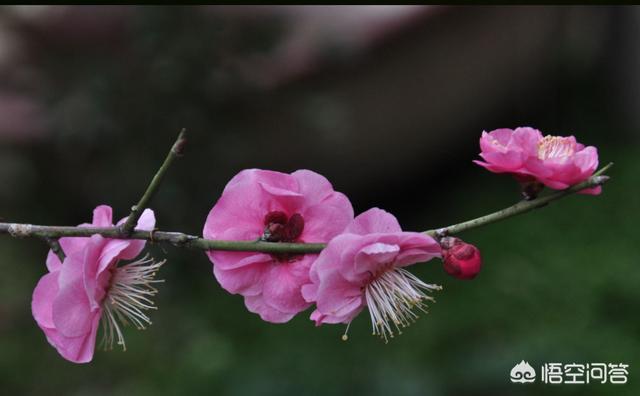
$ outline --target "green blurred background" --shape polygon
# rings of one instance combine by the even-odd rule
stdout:
[[[349,342],[341,342],[342,326],[314,327],[306,312],[284,325],[267,324],[245,309],[241,297],[228,294],[216,284],[208,259],[201,252],[151,245],[155,257],[167,257],[154,325],[144,332],[126,329],[128,351],[97,352],[91,365],[75,365],[62,359],[47,342],[30,314],[31,292],[45,268],[46,245],[36,240],[0,239],[0,393],[24,395],[176,395],[180,394],[271,395],[514,395],[525,394],[636,395],[640,390],[640,321],[638,212],[640,61],[640,9],[633,7],[300,7],[5,7],[0,9],[0,216],[6,221],[69,225],[86,222],[96,204],[110,204],[120,219],[140,195],[181,127],[189,128],[188,154],[173,166],[152,205],[160,228],[200,234],[205,218],[227,181],[241,169],[254,166],[286,172],[305,167],[323,174],[350,197],[357,213],[376,205],[395,213],[406,230],[423,230],[461,221],[510,205],[520,198],[511,178],[493,175],[474,164],[481,130],[528,125],[553,134],[575,134],[582,143],[598,146],[601,163],[616,162],[602,196],[573,196],[529,214],[465,233],[462,237],[482,248],[485,268],[474,282],[447,278],[438,260],[413,267],[421,279],[444,286],[429,314],[387,345],[372,337],[366,313],[352,323]],[[538,370],[543,363],[629,363],[629,382],[625,385],[573,385],[511,384],[510,369],[524,358]]]

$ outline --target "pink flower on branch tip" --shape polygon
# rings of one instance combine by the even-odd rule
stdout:
[[[473,162],[495,173],[510,173],[527,188],[531,188],[531,183],[540,183],[552,189],[562,190],[588,179],[598,167],[598,156],[597,149],[591,145],[587,147],[577,142],[574,136],[563,137],[550,135],[543,137],[540,131],[527,127],[519,127],[514,130],[508,129],[497,129],[488,133],[484,131],[480,139],[481,155],[484,161],[477,160]],[[596,195],[601,193],[601,186],[583,190],[579,193]]]
[[[226,186],[220,198],[211,210],[204,225],[203,236],[208,239],[305,243],[326,243],[341,232],[353,218],[353,209],[346,196],[333,190],[333,186],[322,176],[309,170],[299,170],[290,174],[254,169],[240,171]],[[288,322],[293,316],[312,305],[302,298],[301,286],[309,282],[309,268],[318,255],[314,254],[297,255],[284,253],[273,254],[245,252],[207,251],[207,255],[213,263],[214,275],[223,288],[232,293],[242,295],[249,311],[259,314],[263,320],[275,323]]]
[[[126,350],[125,344],[119,321],[126,325],[130,323],[141,329],[152,323],[143,311],[155,308],[150,298],[157,293],[152,284],[162,281],[155,280],[155,273],[164,262],[156,263],[146,257],[119,267],[119,260],[134,260],[145,246],[145,241],[109,239],[98,235],[87,237],[60,238],[59,242],[67,256],[62,264],[53,252],[49,252],[47,260],[48,273],[41,278],[34,291],[32,301],[32,314],[49,342],[65,359],[77,363],[84,363],[92,361],[99,323],[102,323],[104,349],[113,347],[114,340]],[[94,210],[92,224],[85,224],[80,226],[112,227],[112,208],[102,205]],[[147,208],[141,216],[136,228],[142,230],[152,230],[155,225],[154,212]],[[122,219],[117,225],[121,224],[127,219]]]
[[[459,279],[474,279],[480,271],[482,266],[482,259],[479,249],[475,246],[465,242],[458,238],[452,237],[443,237],[440,242],[442,250],[443,267],[448,274]]]
[[[401,333],[401,328],[409,325],[419,317],[412,309],[416,308],[426,312],[426,301],[435,301],[426,293],[436,290],[441,290],[440,286],[425,283],[404,268],[415,263],[424,262],[441,255],[440,245],[428,235],[414,232],[403,232],[395,217],[381,209],[373,208],[357,216],[342,234],[332,239],[313,265],[310,272],[311,283],[303,287],[302,292],[307,302],[315,302],[317,308],[310,317],[319,325],[326,323],[349,323],[367,306],[371,319],[373,334],[385,339],[394,337],[394,331]],[[347,339],[346,332],[342,339]]]

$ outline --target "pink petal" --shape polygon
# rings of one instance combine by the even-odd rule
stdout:
[[[55,327],[50,327],[52,328],[40,326],[45,335],[46,338],[50,345],[52,345],[60,354],[60,350],[65,341],[65,339],[59,332]]]
[[[269,211],[280,210],[284,209],[279,207],[277,202],[267,196],[264,190],[257,184],[243,182],[226,187],[225,191],[218,201],[209,213],[203,231],[203,236],[208,239],[218,239],[222,233],[230,229],[240,229],[253,231],[256,238],[262,234],[264,227],[264,217]]]
[[[127,247],[119,253],[118,258],[124,260],[131,260],[137,257],[143,250],[146,244],[146,240],[129,240],[129,246]],[[137,230],[150,231],[155,228],[156,221],[154,212],[150,209],[145,209],[139,219],[135,228]],[[122,222],[126,221],[126,218],[121,220]]]
[[[62,249],[66,256],[72,255],[74,253],[82,250],[89,240],[89,237],[66,237],[58,239]],[[50,249],[47,259],[47,267],[50,272],[58,270],[61,264],[57,256]],[[78,226],[80,227],[91,226],[93,225],[85,223]]]
[[[285,313],[271,307],[265,303],[262,296],[258,295],[259,296],[248,296],[244,298],[245,305],[249,311],[260,315],[261,319],[268,322],[275,323],[283,323],[287,322],[292,319],[295,315],[295,313]]]
[[[98,281],[105,269],[101,265],[101,257],[110,244],[114,240],[109,240],[94,234],[84,250],[82,272],[83,285],[85,289],[89,302],[92,311],[98,308],[105,294],[104,285]]]
[[[299,193],[294,191],[273,186],[259,181],[259,185],[265,192],[269,196],[271,200],[278,203],[278,207],[282,208],[285,213],[292,214],[299,211],[299,210],[306,202],[306,197]]]
[[[298,192],[298,183],[290,174],[274,171],[257,169],[253,169],[252,172],[253,182],[265,184],[282,190],[286,190],[294,192]]]
[[[517,151],[509,151],[504,153],[492,152],[484,152],[479,155],[486,161],[486,162],[503,169],[513,171],[517,170],[522,167],[523,160],[521,152]]]
[[[318,289],[318,284],[316,283],[310,283],[302,286],[301,291],[301,293],[306,302],[312,303],[316,301]]]
[[[530,174],[538,179],[542,179],[550,177],[553,173],[553,170],[547,167],[543,161],[537,158],[532,157],[527,159],[524,165],[525,170]]]
[[[322,323],[349,323],[366,307],[365,300],[361,295],[343,299],[340,306],[338,306],[323,318]]]
[[[92,225],[98,227],[109,227],[113,226],[112,219],[112,207],[105,205],[100,205],[94,209],[93,214],[93,220]]]
[[[345,229],[343,233],[351,233],[361,235],[372,233],[380,233],[401,232],[401,228],[396,218],[391,214],[379,208],[372,208],[357,216]]]
[[[303,169],[295,171],[290,175],[298,182],[298,190],[305,198],[307,205],[313,205],[324,200],[325,198],[334,193],[331,183],[323,176],[312,171]]]
[[[207,254],[216,267],[223,270],[230,270],[237,269],[255,264],[270,264],[273,262],[273,258],[269,254],[252,252],[238,252],[216,251],[207,251]]]
[[[358,252],[358,248],[363,244],[363,236],[352,234],[341,234],[331,240],[312,265],[310,272],[310,278],[315,282],[322,283],[327,275],[335,271],[339,271],[348,277],[355,278],[359,275],[354,273],[355,254]]]
[[[97,259],[96,275],[98,275],[116,263],[121,257],[122,252],[126,250],[130,245],[132,241],[128,240],[108,239],[106,243],[102,249],[98,258]]]
[[[315,322],[316,326],[319,326],[324,323],[323,322],[325,315],[322,314],[316,309],[311,313],[310,318],[311,320]]]
[[[58,292],[58,282],[59,272],[50,272],[52,273],[45,274],[39,281],[34,290],[32,297],[32,315],[40,327],[44,327],[51,328],[55,327],[52,316],[52,304]]]
[[[57,330],[65,337],[76,337],[87,334],[90,330],[93,317],[85,288],[81,279],[61,289],[53,302],[52,311],[53,322]]]
[[[515,129],[512,138],[514,148],[518,147],[517,148],[524,153],[528,155],[537,155],[538,144],[543,137],[540,131],[536,129],[528,127],[520,127]]]
[[[494,142],[496,139],[489,134],[487,132],[483,131],[479,142],[480,146],[482,152],[503,152],[506,150],[506,146],[511,136],[507,136],[506,141],[501,144],[499,140],[497,145]],[[507,133],[510,135],[510,132]],[[509,131],[511,130],[506,130]]]
[[[261,171],[258,169],[246,169],[241,171],[232,178],[227,184],[224,189],[223,194],[230,188],[237,184],[247,182],[251,182],[256,179],[256,174]]]
[[[476,164],[481,166],[494,173],[511,173],[514,172],[510,169],[503,168],[503,167],[491,164],[478,160],[473,160],[472,162],[476,163]]]
[[[407,232],[403,232],[399,242],[402,250],[396,258],[395,266],[401,267],[417,263],[429,261],[433,258],[439,258],[442,254],[441,246],[431,237],[422,233]]]
[[[492,138],[498,141],[499,144],[503,146],[507,146],[511,140],[514,131],[512,129],[506,128],[502,128],[491,131],[487,134]],[[485,133],[483,131],[483,137],[485,137]]]
[[[57,348],[60,354],[66,359],[75,363],[87,363],[92,360],[94,353],[99,321],[101,314],[100,312],[94,312],[91,321],[90,330],[85,334],[79,337],[65,338],[61,339],[61,346]]]
[[[297,198],[301,198],[304,196],[297,192],[277,187],[264,183],[260,182],[258,184],[268,193],[276,197],[282,197],[286,198],[290,197]]]
[[[302,285],[309,283],[308,274],[308,269],[301,268],[298,262],[272,265],[266,277],[263,287],[263,301],[270,306],[281,312],[291,313],[295,314],[309,307],[311,305],[306,302],[302,296],[301,291]]]
[[[385,267],[388,264],[393,262],[400,251],[400,247],[396,245],[392,245],[383,243],[374,243],[366,246],[359,250],[359,251],[355,257],[355,272],[360,274],[369,272],[374,274]]]
[[[290,212],[301,204],[302,200],[302,196],[298,191],[298,183],[291,175],[279,172],[256,169],[249,169],[241,172],[237,175],[227,184],[221,198],[226,196],[237,195],[231,206],[241,210],[243,209],[255,213],[256,211],[248,208],[252,208],[260,207],[260,224],[262,222],[264,215],[270,211],[281,210],[286,212]],[[246,189],[256,190],[256,188],[262,192],[254,191],[248,194],[246,192],[238,194],[239,190]],[[237,200],[242,199],[249,202],[244,205]],[[259,199],[264,196],[268,198]]]
[[[329,323],[349,322],[360,312],[364,305],[363,293],[359,285],[347,281],[337,272],[333,272],[327,275],[325,280],[319,287],[318,292],[318,296],[316,304],[318,311],[327,316],[330,321],[323,321]]]
[[[79,251],[67,256],[66,257],[60,269],[59,273],[60,273],[58,282],[59,289],[64,289],[69,285],[79,280],[82,280],[83,275],[83,271],[85,252],[83,251]]]
[[[412,265],[412,264],[425,262],[437,257],[441,257],[441,252],[430,252],[424,249],[420,248],[414,248],[408,249],[402,251],[397,257],[394,265],[397,267],[402,267]]]
[[[214,265],[214,275],[222,287],[229,292],[235,294],[241,294],[245,296],[259,295],[262,291],[265,277],[269,269],[272,264],[258,263],[235,269],[226,270]]]
[[[58,256],[51,250],[49,250],[46,260],[46,265],[49,272],[55,272],[60,270],[61,263]]]
[[[316,242],[325,243],[331,239],[344,231],[347,226],[353,219],[353,209],[350,202],[343,194],[337,193],[333,193],[329,198],[319,204],[307,208],[303,210],[302,214],[305,220],[305,224],[303,232],[300,239],[308,243]]]
[[[596,186],[596,187],[585,189],[578,192],[579,194],[592,195],[597,195],[601,194],[602,190],[602,187],[600,186]]]
[[[581,151],[575,154],[574,158],[574,162],[577,167],[581,170],[584,180],[592,175],[598,166],[598,156],[597,149],[592,146],[588,146]]]
[[[566,183],[558,181],[550,180],[546,179],[548,180],[540,180],[544,185],[554,189],[561,190],[568,188],[570,185]]]

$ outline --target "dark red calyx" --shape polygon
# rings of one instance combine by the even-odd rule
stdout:
[[[279,224],[283,225],[287,223],[287,216],[284,212],[280,211],[272,211],[267,214],[264,219],[264,224],[265,226],[269,226],[271,224]]]
[[[273,211],[266,214],[264,221],[265,229],[262,239],[271,242],[295,242],[301,235],[304,229],[304,218],[298,213],[293,214],[289,219],[284,212],[278,211]]]

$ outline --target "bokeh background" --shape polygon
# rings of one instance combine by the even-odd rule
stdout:
[[[524,394],[637,395],[640,390],[640,240],[637,233],[640,124],[640,9],[632,7],[437,7],[426,6],[268,7],[1,7],[0,11],[0,215],[5,221],[73,225],[89,220],[93,206],[110,203],[120,219],[137,200],[181,127],[189,128],[188,154],[173,166],[152,204],[162,229],[200,234],[206,216],[228,180],[242,168],[257,167],[289,172],[304,167],[322,173],[351,198],[357,213],[376,205],[394,213],[406,230],[423,230],[461,221],[507,206],[519,199],[517,187],[509,177],[493,175],[470,162],[477,157],[479,133],[500,127],[534,126],[546,133],[577,136],[581,142],[598,147],[602,163],[616,162],[602,196],[573,196],[538,211],[461,235],[482,249],[485,268],[474,282],[448,278],[437,260],[413,268],[422,279],[445,286],[430,314],[387,345],[371,335],[366,313],[352,323],[349,342],[341,342],[342,326],[314,327],[305,312],[284,326],[265,323],[245,309],[241,297],[225,293],[212,277],[211,264],[201,252],[152,245],[151,252],[168,260],[153,326],[146,331],[126,330],[128,351],[97,352],[91,365],[74,365],[58,357],[30,315],[31,292],[45,269],[46,246],[38,240],[0,239],[0,393],[23,395],[176,395],[180,394],[269,395],[509,395]],[[538,370],[544,362],[630,364],[628,385],[519,385],[509,383],[510,369],[524,358]]]

